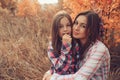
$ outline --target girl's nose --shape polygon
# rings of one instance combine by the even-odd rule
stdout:
[[[67,29],[66,25],[64,28],[65,32]]]

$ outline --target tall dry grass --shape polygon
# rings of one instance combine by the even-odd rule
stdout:
[[[47,24],[40,19],[40,17],[18,17],[8,14],[8,13],[5,9],[4,11],[0,11],[0,80],[41,80],[45,71],[49,69],[50,65],[50,63],[47,57],[47,55],[46,53],[48,40],[47,37],[49,36],[50,32],[50,22],[47,23]]]

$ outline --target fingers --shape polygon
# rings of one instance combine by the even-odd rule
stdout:
[[[42,80],[46,80],[46,76],[44,75]]]
[[[42,80],[47,80],[47,77],[50,75],[46,73],[45,73]]]
[[[50,80],[52,75],[49,75],[47,79],[48,80]]]
[[[45,80],[44,76],[42,80]]]
[[[44,75],[42,80],[50,80],[50,79],[52,75],[48,70]]]
[[[66,34],[64,35],[63,35],[62,39],[62,43],[71,43],[72,39],[70,35]]]

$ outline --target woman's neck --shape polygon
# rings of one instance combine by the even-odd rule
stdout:
[[[86,44],[87,40],[88,39],[80,39],[81,44],[84,45]]]

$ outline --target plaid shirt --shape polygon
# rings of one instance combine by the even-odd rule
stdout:
[[[86,54],[84,59],[81,61],[80,61],[79,65],[79,69],[75,74],[65,75],[61,75],[54,73],[51,78],[50,80],[107,80],[108,74],[109,74],[110,66],[110,56],[109,52],[107,48],[103,43],[98,40],[93,44],[93,46],[89,48]]]
[[[75,60],[72,56],[71,45],[71,44],[66,43],[62,45],[61,50],[61,54],[60,55],[53,53],[53,48],[51,42],[50,43],[48,47],[48,56],[50,60],[52,63],[52,65],[50,71],[52,75],[54,72],[62,75],[68,74],[72,74],[76,72],[76,67],[75,66],[77,62]],[[76,47],[76,51],[78,48],[79,47]]]

